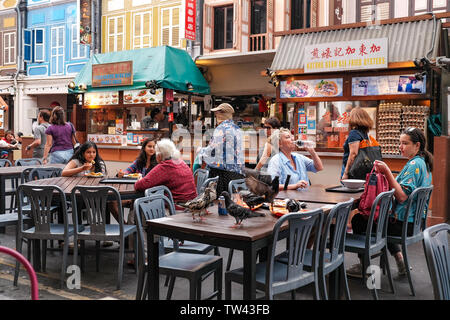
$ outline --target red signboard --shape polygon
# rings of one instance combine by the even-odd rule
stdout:
[[[186,0],[185,17],[185,38],[189,40],[195,41],[196,37],[196,1],[194,0]]]

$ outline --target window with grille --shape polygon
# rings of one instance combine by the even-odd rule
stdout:
[[[174,8],[163,8],[161,11],[161,17],[162,15],[161,21],[162,25],[161,26],[161,33],[162,45],[167,45],[175,47],[180,47],[180,7]]]
[[[15,45],[16,39],[16,34],[15,32],[11,32],[9,33],[5,33],[4,36],[4,65],[17,63],[16,62],[16,43]]]
[[[124,16],[119,16],[115,17],[108,17],[108,51],[111,52],[120,51],[124,50],[125,46],[124,36],[125,30],[124,20]]]
[[[251,34],[263,34],[267,32],[267,0],[252,0],[251,3]]]
[[[362,0],[357,2],[357,18],[359,22],[370,22],[374,20],[382,20],[394,18],[394,12],[395,8],[393,0]]]
[[[133,17],[133,49],[135,49],[151,47],[151,12],[143,12],[141,13],[135,13]]]
[[[78,26],[74,23],[71,28],[71,55],[72,59],[79,59],[86,58],[88,49],[86,45],[82,44],[80,44],[80,36]]]
[[[424,14],[428,12],[440,13],[450,11],[450,1],[446,0],[411,0],[410,9],[410,15],[414,16]]]
[[[64,32],[65,26],[59,26],[57,27],[52,27],[51,30],[51,75],[60,75],[64,74]]]
[[[214,7],[214,50],[230,48],[234,47],[233,46],[233,4],[228,6],[220,7]]]

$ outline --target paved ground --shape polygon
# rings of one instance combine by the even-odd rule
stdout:
[[[86,263],[86,270],[81,276],[81,289],[59,289],[59,281],[61,262],[61,252],[49,252],[47,260],[47,272],[38,274],[40,300],[88,300],[109,299],[130,300],[134,299],[137,282],[137,278],[133,268],[126,266],[124,268],[123,286],[121,290],[115,290],[117,275],[117,266],[118,260],[116,252],[106,252],[101,255],[100,273],[95,271],[95,256],[87,256]],[[386,276],[382,276],[382,288],[379,292],[381,300],[420,300],[433,299],[433,293],[421,243],[409,247],[413,278],[417,296],[411,296],[406,278],[395,279],[396,295],[390,293]],[[18,288],[13,286],[14,268],[14,260],[3,254],[0,258],[0,299],[11,299],[15,300],[30,299],[30,282],[25,270],[21,269]],[[349,283],[352,300],[372,300],[371,295],[360,279],[349,279]],[[173,296],[175,300],[188,299],[188,282],[183,279],[177,279]],[[0,234],[0,245],[15,248],[15,227],[6,227],[6,234]],[[307,287],[297,291],[297,299],[312,300],[312,287]],[[242,286],[233,283],[232,299],[242,299]],[[232,268],[242,266],[242,255],[241,251],[235,251]],[[205,296],[212,290],[212,276],[204,282],[202,291]],[[346,265],[349,266],[358,260],[354,254],[346,254]],[[163,286],[165,278],[161,278],[161,297],[165,298],[167,288]],[[228,249],[219,248],[225,264],[228,254]],[[395,262],[391,257],[390,261],[393,274],[397,275]],[[276,299],[290,299],[290,294],[283,294],[276,297]],[[72,260],[72,254],[68,257]]]

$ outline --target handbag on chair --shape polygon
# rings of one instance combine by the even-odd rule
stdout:
[[[358,179],[365,180],[367,174],[371,172],[375,160],[382,160],[381,148],[378,142],[371,136],[369,136],[369,139],[363,139],[360,143],[358,153],[349,171],[348,177],[351,179]]]

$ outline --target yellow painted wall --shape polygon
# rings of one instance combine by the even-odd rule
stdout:
[[[184,38],[184,1],[180,0],[169,1],[165,0],[157,1],[159,0],[152,0],[150,4],[142,5],[133,7],[133,0],[123,0],[124,5],[123,9],[115,10],[109,10],[108,6],[109,0],[102,0],[102,52],[104,53],[109,52],[108,41],[108,18],[116,16],[125,15],[125,50],[133,50],[133,14],[135,13],[151,11],[151,23],[152,29],[151,38],[151,45],[154,47],[161,45],[161,8],[165,8],[180,7],[180,38]],[[185,47],[186,41],[181,41],[181,46]]]

